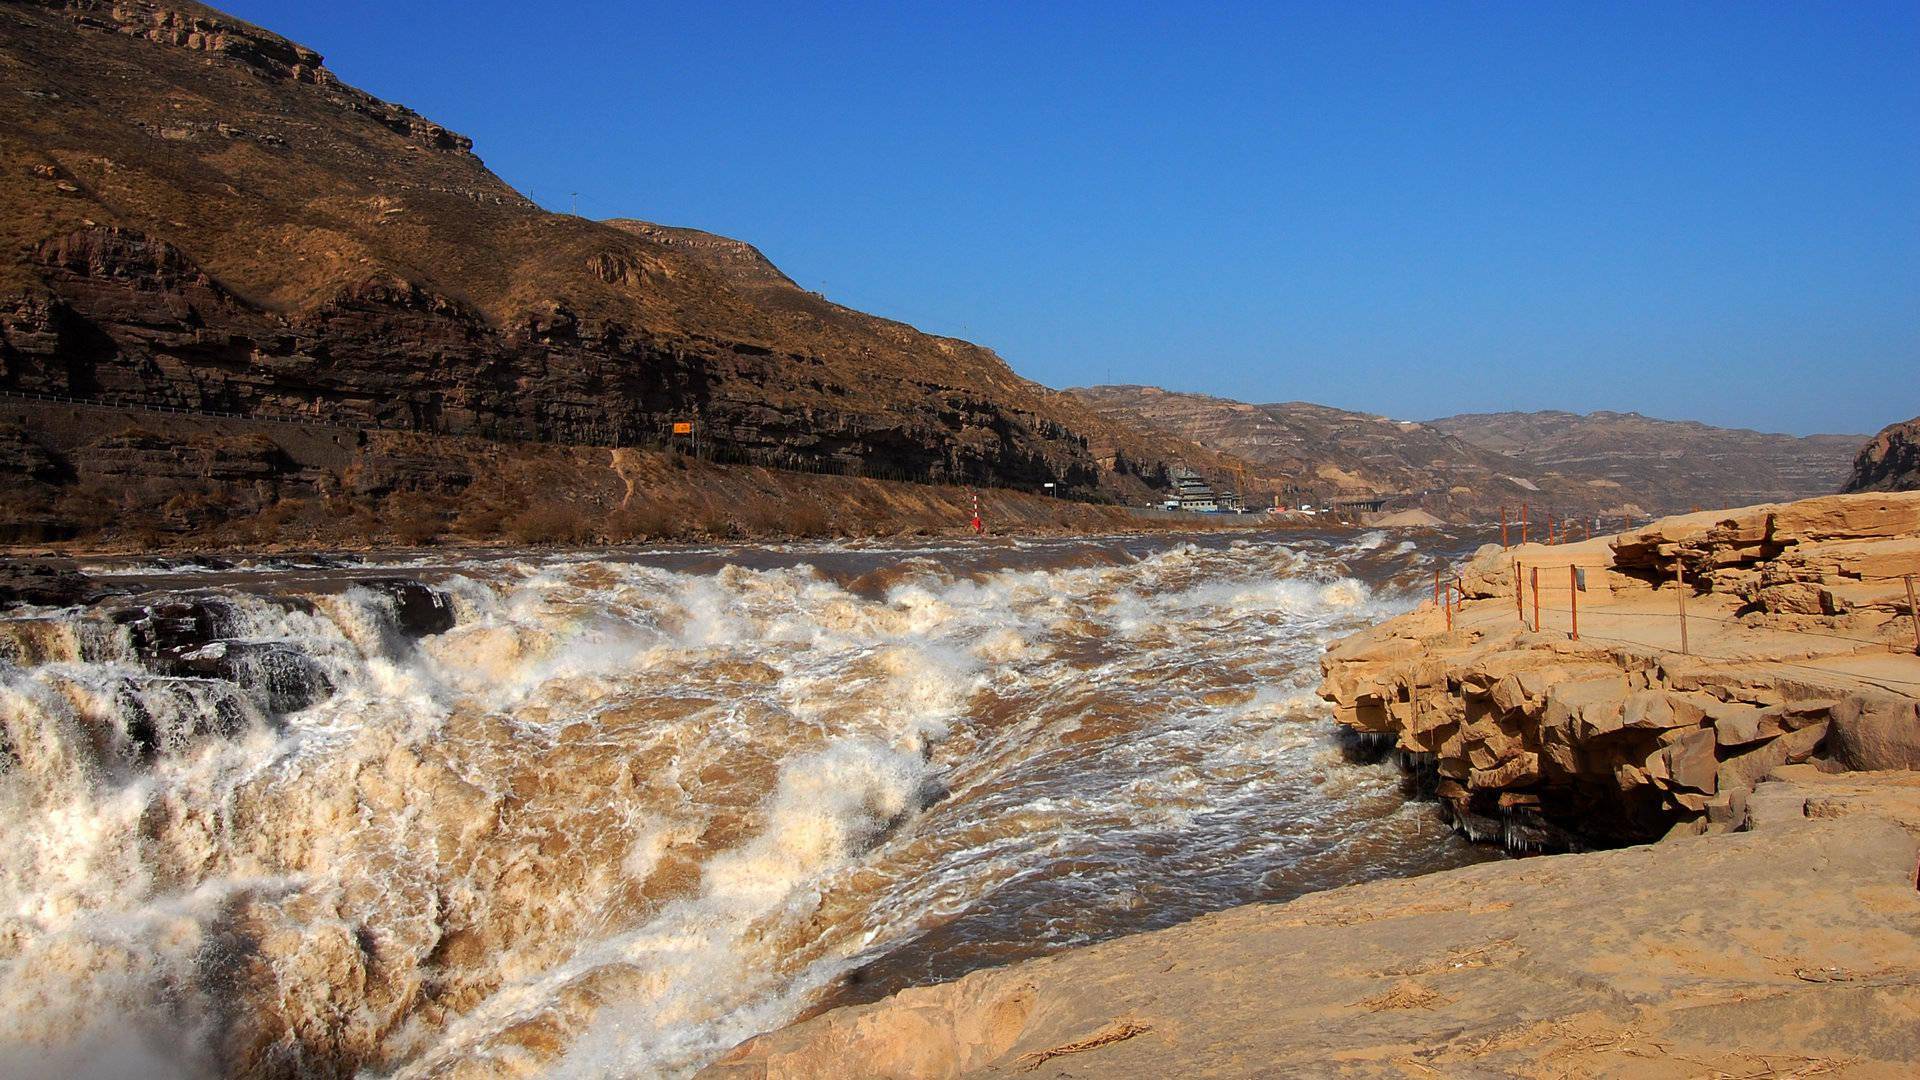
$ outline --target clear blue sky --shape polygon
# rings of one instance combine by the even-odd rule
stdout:
[[[1771,430],[1864,432],[1920,412],[1920,3],[1903,3],[993,4],[614,3],[554,4],[230,0],[229,10],[320,50],[342,78],[466,133],[500,176],[554,210],[581,191],[580,212],[700,227],[754,242],[798,281],[852,306],[994,346],[1021,372],[1048,385],[1138,381],[1259,401],[1302,399],[1410,418],[1509,408],[1625,409]]]

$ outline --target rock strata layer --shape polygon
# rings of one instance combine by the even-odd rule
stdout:
[[[1664,519],[1635,532],[1578,544],[1483,548],[1449,584],[1458,599],[1421,608],[1330,647],[1321,691],[1346,729],[1427,774],[1455,821],[1469,834],[1527,848],[1635,842],[1681,831],[1731,831],[1746,825],[1753,788],[1775,768],[1814,760],[1835,771],[1920,768],[1920,671],[1905,575],[1920,575],[1920,494],[1835,496]]]

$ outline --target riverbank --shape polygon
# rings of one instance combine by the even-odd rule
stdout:
[[[1283,904],[1245,906],[1185,924],[897,995],[881,1003],[833,1012],[747,1043],[700,1075],[713,1080],[979,1076],[1114,1077],[1301,1075],[1382,1076],[1905,1076],[1920,1064],[1920,895],[1914,891],[1915,832],[1882,818],[1772,824],[1747,835],[1500,863],[1335,890]]]
[[[1442,800],[1460,831],[1526,849],[1664,842],[1477,866],[1229,910],[1174,928],[1082,949],[832,1012],[746,1043],[706,1072],[711,1077],[1189,1075],[1912,1075],[1920,1065],[1920,733],[1914,691],[1920,688],[1904,576],[1920,572],[1920,495],[1835,497],[1664,519],[1630,534],[1577,545],[1482,549],[1436,601],[1329,646],[1321,690],[1355,743],[1393,753]]]

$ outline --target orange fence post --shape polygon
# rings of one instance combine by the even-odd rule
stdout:
[[[1524,500],[1521,510],[1520,527],[1521,525],[1521,544],[1528,544],[1529,528],[1528,516],[1529,512],[1529,504]]]
[[[1571,617],[1571,640],[1579,641],[1578,619],[1577,614],[1578,569],[1569,564],[1570,613]]]
[[[1446,587],[1445,622],[1446,631],[1450,632],[1453,628],[1453,607],[1452,584],[1448,583]]]
[[[1676,559],[1675,570],[1675,580],[1677,588],[1681,652],[1685,655],[1690,655],[1690,648],[1686,612],[1686,594],[1683,565]]]
[[[1501,508],[1501,543],[1503,551],[1509,549],[1508,536],[1508,514],[1507,507],[1503,504]]]
[[[1524,600],[1525,588],[1518,563],[1515,559],[1512,564],[1513,570],[1513,580],[1516,597],[1516,613],[1518,620],[1525,624]]]
[[[1437,569],[1434,572],[1433,599],[1437,607],[1441,602],[1441,570]]]
[[[1533,631],[1537,633],[1540,629],[1540,603],[1538,566],[1530,569],[1530,577],[1533,596]]]

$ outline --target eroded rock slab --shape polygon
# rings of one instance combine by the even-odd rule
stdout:
[[[1916,839],[1901,827],[1870,814],[1816,821],[1796,819],[1744,835],[1698,838],[1633,849],[1506,862],[1331,891],[1281,905],[1244,907],[1192,922],[835,1011],[745,1044],[700,1075],[715,1078],[1062,1076],[1136,1077],[1281,1075],[1424,1076],[1912,1075],[1920,1066],[1920,892],[1915,891]]]

